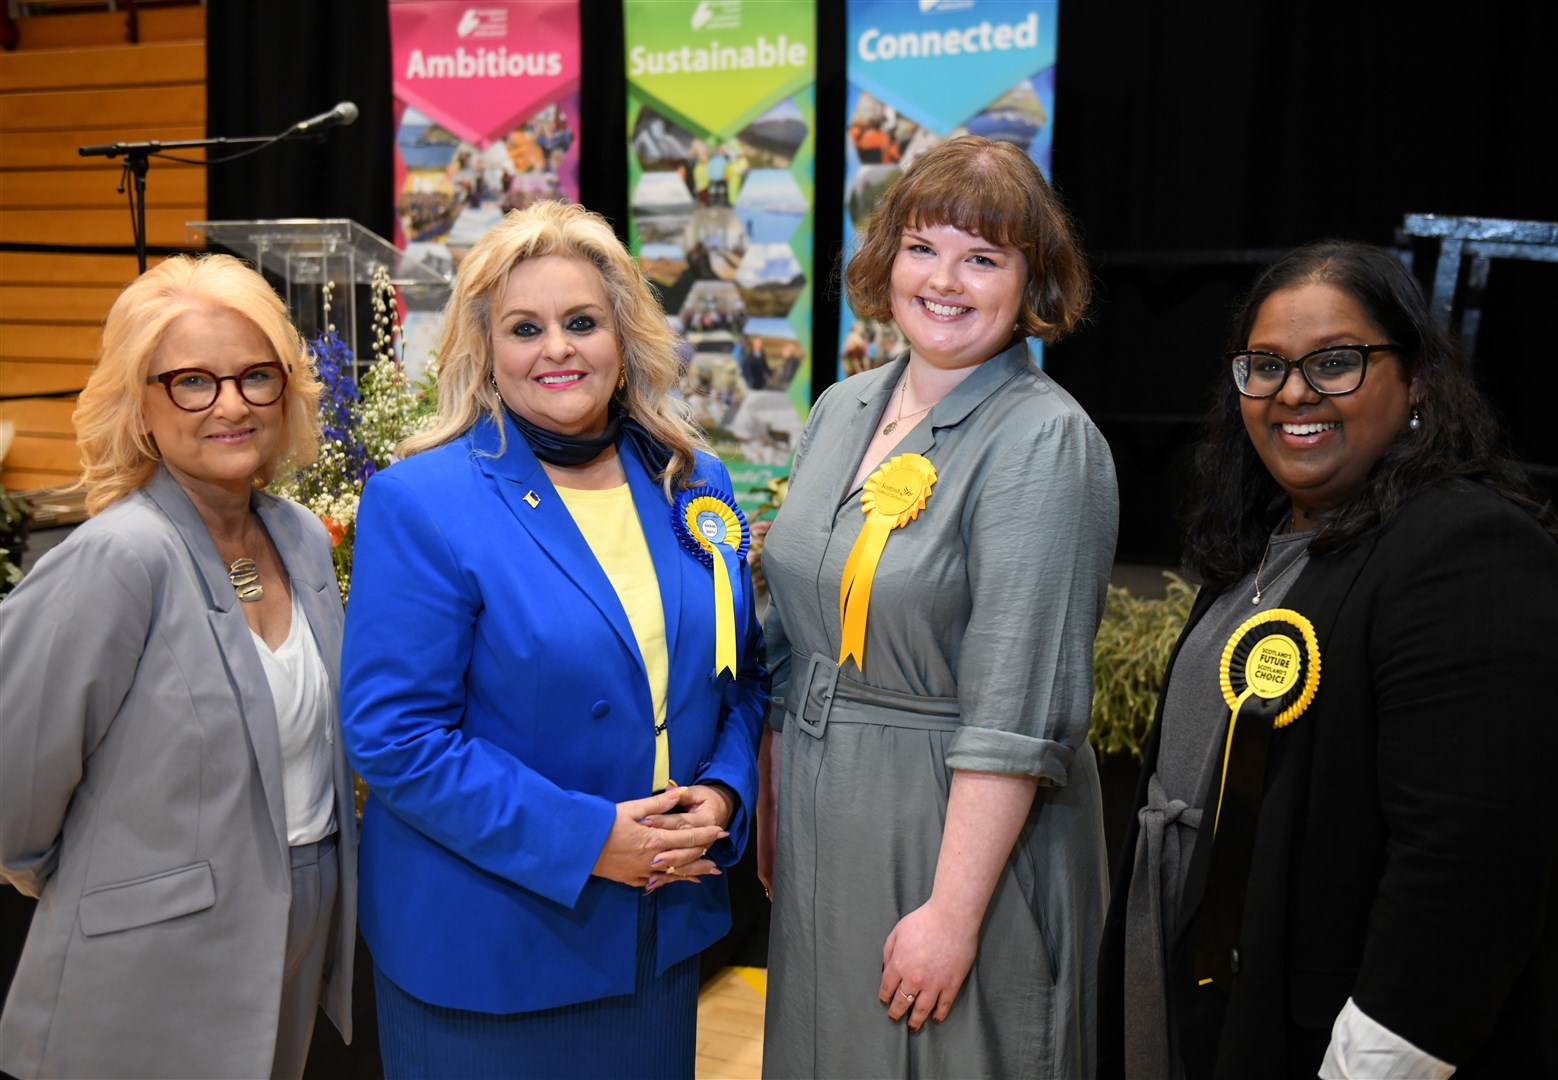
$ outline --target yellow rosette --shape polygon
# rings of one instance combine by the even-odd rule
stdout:
[[[1232,634],[1223,651],[1219,667],[1219,685],[1230,712],[1218,798],[1218,810],[1214,822],[1214,837],[1221,817],[1222,795],[1226,785],[1236,729],[1244,712],[1272,715],[1271,726],[1274,731],[1290,724],[1313,702],[1319,684],[1321,664],[1317,636],[1312,624],[1305,616],[1291,609],[1277,608],[1250,617]],[[1264,707],[1246,709],[1253,698]]]
[[[1240,625],[1222,651],[1218,672],[1221,692],[1230,711],[1221,772],[1216,782],[1211,852],[1195,942],[1194,969],[1199,987],[1226,987],[1237,975],[1237,949],[1249,877],[1257,842],[1270,753],[1276,732],[1292,724],[1315,700],[1320,680],[1321,657],[1316,632],[1310,620],[1296,610],[1279,608],[1257,614]]]
[[[735,677],[738,664],[736,610],[744,605],[741,568],[750,544],[750,531],[741,511],[704,484],[681,493],[674,510],[675,531],[684,548],[712,569],[715,638],[714,677],[727,672]]]
[[[926,505],[937,478],[936,470],[929,460],[919,454],[902,454],[888,460],[866,480],[861,498],[866,523],[847,559],[840,584],[841,649],[838,661],[841,668],[851,657],[862,672],[871,587],[876,569],[890,533],[914,520]]]

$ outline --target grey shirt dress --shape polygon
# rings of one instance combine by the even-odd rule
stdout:
[[[817,400],[799,448],[787,499],[768,536],[762,562],[772,595],[765,635],[774,682],[771,719],[783,738],[764,1070],[767,1077],[1080,1077],[1094,1074],[1096,951],[1107,899],[1107,868],[1095,756],[1087,740],[1092,688],[1092,650],[1115,545],[1118,505],[1112,458],[1103,438],[1073,399],[1034,365],[1020,343],[984,363],[931,410],[889,455],[921,454],[935,466],[937,480],[919,517],[890,533],[873,579],[862,670],[852,658],[840,667],[839,587],[844,565],[865,521],[859,488],[848,488],[907,361],[902,359],[837,384]],[[931,897],[953,769],[1035,776],[1042,785],[986,913],[974,966],[947,1020],[912,1034],[877,1001],[884,942],[898,921]]]

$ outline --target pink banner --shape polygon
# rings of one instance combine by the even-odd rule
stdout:
[[[392,0],[389,9],[395,98],[397,243],[433,263],[452,262],[506,212],[545,197],[578,200],[580,35],[577,0],[489,0],[476,6],[463,0]]]

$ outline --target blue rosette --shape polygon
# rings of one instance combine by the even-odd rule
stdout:
[[[700,484],[682,491],[672,505],[673,531],[684,550],[710,569],[713,577],[715,641],[713,677],[726,673],[734,677],[739,663],[736,642],[736,612],[746,610],[741,570],[751,542],[750,529],[743,513],[722,491],[708,484]]]

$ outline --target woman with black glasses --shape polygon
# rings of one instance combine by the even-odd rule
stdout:
[[[1197,465],[1185,560],[1206,582],[1171,661],[1101,955],[1100,1046],[1103,1075],[1134,1077],[1457,1077],[1558,1075],[1558,832],[1546,796],[1558,740],[1549,685],[1558,633],[1558,519],[1505,454],[1492,416],[1411,275],[1391,253],[1353,243],[1321,242],[1299,249],[1263,273],[1240,309]]]
[[[0,879],[40,899],[0,1024],[0,1069],[17,1076],[301,1076],[320,1003],[349,1040],[355,916],[355,823],[350,776],[336,731],[342,611],[325,528],[311,513],[256,489],[318,454],[317,381],[281,302],[263,278],[231,257],[169,258],[128,286],[107,316],[99,359],[74,413],[90,520],[43,558],[0,608]]]

